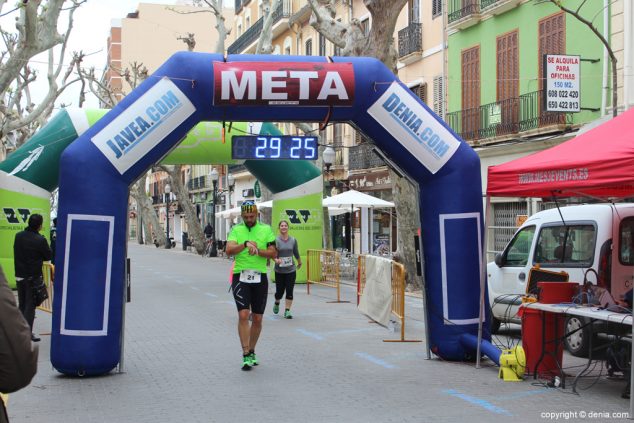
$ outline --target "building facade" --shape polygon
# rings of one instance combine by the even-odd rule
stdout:
[[[447,122],[455,132],[476,149],[481,159],[483,191],[486,191],[487,167],[515,159],[553,146],[570,139],[579,128],[609,112],[611,87],[601,41],[579,20],[547,2],[538,3],[522,0],[449,0],[447,14]],[[579,56],[580,112],[572,113],[547,111],[545,102],[547,97],[544,58],[546,54]],[[512,235],[522,216],[529,215],[550,205],[540,199],[525,200],[497,198],[492,200],[492,226],[489,231],[489,254],[500,251]],[[598,1],[587,3],[581,11],[584,16],[605,16],[594,20],[597,29],[609,39],[609,29],[605,24],[609,22],[611,9]],[[563,2],[568,7],[578,6],[580,2],[573,0]]]
[[[104,75],[104,80],[119,100],[129,93],[139,81],[134,80],[134,76],[129,71],[136,65],[146,68],[150,76],[160,66],[174,53],[189,49],[193,51],[210,52],[215,49],[218,38],[217,32],[214,28],[215,19],[211,13],[201,13],[198,7],[175,1],[182,4],[167,5],[147,3],[141,3],[124,18],[113,20],[107,43],[108,48],[107,69]],[[182,181],[188,188],[199,219],[203,227],[211,218],[213,206],[218,211],[228,207],[228,196],[223,195],[228,189],[226,179],[226,166],[215,166],[219,174],[218,186],[220,191],[218,204],[214,205],[210,175],[213,165],[185,165],[181,174]],[[174,194],[166,195],[165,190],[167,174],[156,169],[149,177],[148,192],[152,199],[164,231],[168,217],[171,236],[177,241],[181,240],[182,231],[187,231],[180,205],[174,199]],[[224,14],[226,22],[230,23],[233,16],[233,10],[225,9]],[[224,231],[224,227],[219,227],[218,231]]]

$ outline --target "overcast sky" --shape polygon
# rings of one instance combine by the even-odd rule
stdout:
[[[95,67],[97,76],[100,76],[105,66],[107,58],[106,44],[110,29],[112,20],[125,18],[127,14],[136,10],[139,3],[170,4],[180,4],[184,2],[177,0],[152,0],[148,1],[128,0],[89,0],[74,13],[73,28],[67,50],[67,56],[72,57],[72,51],[83,51],[87,56],[83,63],[84,68]],[[32,65],[39,70],[39,86],[35,88],[33,95],[35,102],[39,101],[45,94],[47,53],[37,57]],[[66,89],[64,94],[56,102],[57,107],[61,102],[78,106],[78,87]],[[0,19],[0,25],[7,30],[12,31],[15,27],[16,11]],[[98,107],[98,102],[89,94],[85,107]],[[66,28],[67,17],[60,17],[59,22],[60,31]],[[8,5],[4,7],[3,14],[12,9]],[[63,63],[68,64],[71,60],[67,57]]]

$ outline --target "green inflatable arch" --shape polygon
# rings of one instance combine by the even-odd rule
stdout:
[[[15,287],[15,281],[12,244],[16,233],[24,228],[30,214],[39,213],[44,217],[44,235],[48,238],[50,230],[50,194],[58,185],[60,156],[64,149],[110,110],[104,109],[63,109],[29,140],[0,164],[0,202],[2,209],[0,224],[0,245],[8,246],[0,251],[0,263],[8,278],[10,286]],[[323,179],[320,169],[308,161],[290,161],[246,160],[243,165],[273,193],[272,223],[275,228],[280,220],[289,220],[291,233],[298,239],[301,255],[305,256],[307,249],[322,249],[323,215],[322,202]],[[245,122],[232,123],[223,143],[221,134],[222,124],[215,122],[201,122],[192,129],[183,141],[162,160],[161,164],[238,164],[231,157],[232,136],[246,134],[252,127],[259,128],[259,134],[280,134],[278,128],[268,122],[252,126]],[[305,281],[305,266],[298,271],[298,281]],[[294,218],[299,215],[298,210],[302,210],[302,220]],[[277,178],[279,174],[292,175],[286,178]]]

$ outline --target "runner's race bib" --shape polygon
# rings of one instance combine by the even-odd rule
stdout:
[[[252,270],[242,270],[240,274],[240,281],[244,283],[259,283],[261,280],[261,272],[256,271]]]
[[[293,265],[293,262],[292,257],[280,257],[281,263],[280,261],[279,267],[289,267]]]

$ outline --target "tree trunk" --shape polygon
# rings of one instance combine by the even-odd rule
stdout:
[[[419,199],[418,190],[405,178],[398,177],[394,171],[390,170],[390,178],[393,184],[393,195],[398,220],[397,231],[397,255],[402,258],[401,262],[405,266],[407,278],[406,283],[409,289],[420,289],[422,286],[422,278],[416,275],[416,255],[414,238],[417,233],[420,226]]]
[[[142,219],[145,228],[146,238],[151,237],[153,243],[158,244],[159,247],[165,247],[165,238],[162,234],[162,228],[155,210],[150,199],[145,192],[145,180],[146,176],[144,175],[137,181],[130,192],[135,199],[137,203],[140,218]]]
[[[176,196],[177,200],[184,212],[190,241],[193,241],[193,245],[198,254],[203,254],[204,248],[204,234],[203,229],[197,217],[195,209],[190,200],[188,191],[182,182],[181,177],[181,171],[182,165],[169,166],[161,165],[160,167],[168,173],[172,190]]]

